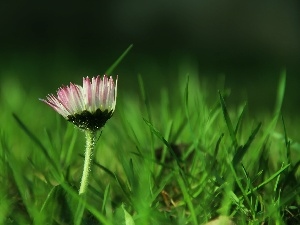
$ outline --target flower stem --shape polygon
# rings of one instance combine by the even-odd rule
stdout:
[[[86,146],[84,164],[83,171],[79,193],[80,195],[85,193],[87,189],[88,184],[88,180],[90,169],[90,164],[92,160],[92,155],[94,150],[95,144],[95,136],[96,132],[88,130],[85,131],[86,141]]]

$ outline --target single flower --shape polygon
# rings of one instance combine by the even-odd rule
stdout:
[[[69,86],[64,86],[58,89],[57,96],[50,94],[48,95],[46,100],[40,99],[41,101],[45,102],[65,118],[81,129],[85,130],[86,141],[85,160],[84,158],[83,172],[79,192],[80,195],[86,193],[88,185],[88,181],[90,169],[90,165],[96,142],[96,134],[98,130],[104,126],[107,120],[111,118],[115,109],[117,92],[117,78],[114,83],[113,77],[108,78],[104,75],[102,80],[100,76],[94,77],[91,80],[87,77],[83,79],[83,86],[76,85],[71,83]]]
[[[78,127],[85,130],[97,131],[98,130],[105,125],[106,121],[111,118],[115,109],[117,92],[117,78],[115,82],[112,77],[108,78],[105,74],[102,79],[98,76],[91,79],[87,77],[83,79],[83,87],[72,83],[68,86],[63,86],[58,89],[57,96],[50,94],[47,96],[47,100],[41,99],[41,100],[49,105],[66,119],[74,124]]]

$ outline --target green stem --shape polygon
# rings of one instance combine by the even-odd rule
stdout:
[[[85,193],[87,189],[88,184],[88,180],[90,169],[90,164],[92,160],[92,156],[95,145],[95,134],[97,133],[89,130],[87,130],[85,131],[86,141],[86,146],[84,164],[83,171],[79,193],[80,195]]]

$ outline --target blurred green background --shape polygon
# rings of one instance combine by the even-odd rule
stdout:
[[[299,110],[300,34],[300,1],[256,1],[242,2],[235,0],[209,0],[170,1],[164,0],[142,1],[133,0],[127,1],[45,1],[1,1],[0,6],[1,49],[0,54],[1,97],[10,97],[5,91],[13,90],[12,85],[25,89],[25,93],[35,93],[36,99],[56,90],[62,84],[67,84],[71,81],[80,84],[83,76],[92,76],[103,73],[120,55],[131,44],[135,45],[131,51],[111,75],[119,75],[119,93],[139,94],[138,87],[137,74],[141,74],[152,99],[157,99],[161,87],[167,87],[172,90],[177,87],[178,77],[188,73],[195,73],[210,84],[211,91],[215,96],[221,83],[232,90],[230,101],[239,103],[248,98],[250,108],[257,110],[272,110],[274,104],[279,75],[285,67],[287,72],[287,85],[284,112],[292,116],[297,116]]]

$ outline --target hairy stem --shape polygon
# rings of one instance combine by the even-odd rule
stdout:
[[[84,164],[83,171],[79,193],[80,195],[85,193],[87,189],[88,184],[88,180],[90,169],[90,164],[92,160],[92,157],[95,145],[95,134],[97,133],[89,130],[87,130],[85,131],[86,141],[86,146]]]

